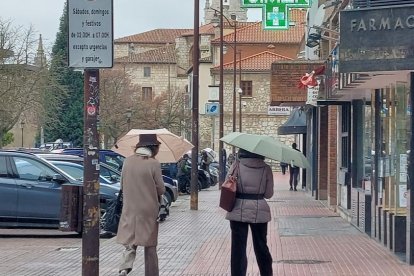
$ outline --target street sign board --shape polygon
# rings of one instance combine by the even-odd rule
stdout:
[[[78,68],[111,68],[113,65],[113,0],[68,0],[68,12],[69,29],[68,27],[69,55],[69,67]]]
[[[208,101],[213,102],[219,101],[219,86],[217,85],[209,85],[208,88]]]
[[[268,106],[268,115],[284,116],[289,115],[291,114],[292,108],[293,107],[287,106]]]
[[[413,34],[414,26],[414,5],[406,6],[395,6],[384,8],[356,9],[357,10],[344,10],[340,12],[340,32],[339,55],[339,73],[365,72],[386,71],[409,70],[414,70],[414,38]]]
[[[206,109],[206,115],[213,116],[215,116],[219,114],[219,103],[215,102],[211,103],[206,103],[205,107]]]
[[[311,0],[243,0],[242,6],[246,8],[262,8],[263,19],[264,29],[285,30],[289,28],[289,8],[307,8],[311,6]]]

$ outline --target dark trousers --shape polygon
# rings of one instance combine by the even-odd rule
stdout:
[[[290,175],[289,183],[291,188],[292,188],[292,184],[294,185],[293,187],[296,188],[298,184],[299,168],[294,168],[290,167],[289,169]]]
[[[235,221],[230,221],[230,225],[232,233],[231,252],[231,276],[245,276],[247,269],[247,256],[246,251],[248,231],[248,226],[251,229],[254,249],[261,276],[273,276],[272,267],[272,258],[267,245],[267,223],[247,223]]]
[[[281,166],[281,170],[283,175],[285,175],[287,166],[283,166],[285,165]]]

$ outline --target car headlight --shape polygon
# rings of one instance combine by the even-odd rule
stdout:
[[[174,179],[173,180],[173,185],[177,187],[178,187],[178,180]]]

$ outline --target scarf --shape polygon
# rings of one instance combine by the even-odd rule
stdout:
[[[134,152],[139,156],[140,156],[148,158],[152,156],[152,152],[149,148],[145,147],[140,147]]]

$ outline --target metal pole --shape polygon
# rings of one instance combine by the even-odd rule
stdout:
[[[84,75],[84,164],[83,206],[83,223],[82,246],[82,276],[99,276],[99,225],[100,212],[99,189],[99,146],[97,126],[99,110],[99,70],[85,70]]]
[[[240,93],[239,98],[239,132],[242,132],[242,93]],[[241,51],[238,51],[239,55],[239,87],[241,90],[242,79],[241,74],[242,70],[241,61]]]
[[[224,99],[223,84],[224,80],[223,79],[223,27],[223,1],[220,1],[220,18],[221,16],[220,25],[220,55],[219,53],[220,59],[220,73],[219,96],[219,138],[222,138],[224,134],[224,107],[223,103]],[[225,168],[223,152],[223,142],[219,139],[219,166],[220,170],[219,179],[219,186],[221,186],[224,181],[225,177]]]
[[[410,150],[408,158],[409,162],[408,167],[408,201],[407,232],[407,241],[406,243],[407,247],[407,251],[406,256],[409,264],[412,265],[414,264],[414,244],[413,246],[414,237],[414,185],[414,135],[412,134],[414,130],[414,119],[411,113],[410,120],[411,133],[410,144]],[[410,103],[411,109],[414,105],[414,74],[412,71],[410,74],[410,100],[409,105]]]
[[[233,21],[234,27],[234,32],[233,51],[233,128],[233,132],[236,132],[236,102],[237,100],[236,93],[237,71],[236,63],[237,59],[236,53],[237,54],[236,50],[237,44],[237,36],[236,38],[237,30],[237,25],[236,20]],[[235,152],[235,147],[233,147],[233,155]]]
[[[193,57],[193,84],[192,93],[193,91],[192,100],[192,142],[194,146],[192,150],[191,183],[191,191],[190,210],[198,210],[198,160],[199,138],[199,0],[194,0],[194,34]]]

